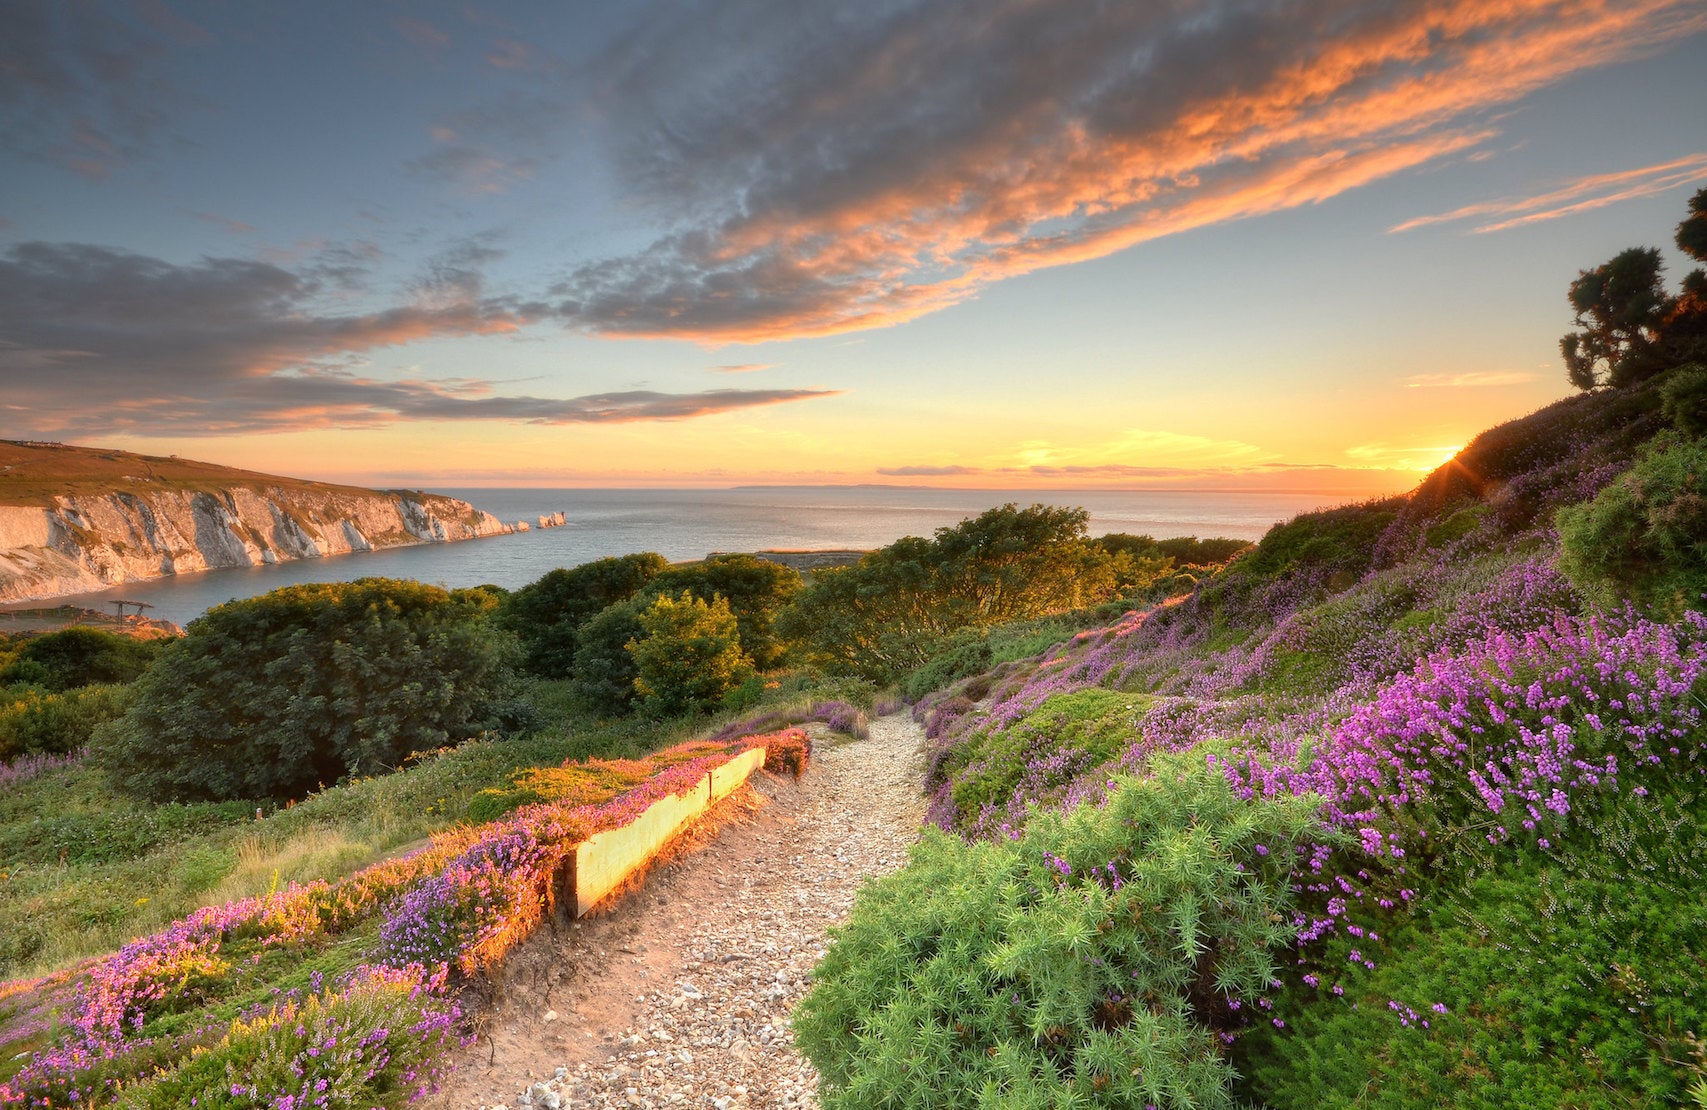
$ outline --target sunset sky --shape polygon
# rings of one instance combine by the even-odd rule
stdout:
[[[524,4],[5,0],[0,6],[0,436],[103,445],[364,485],[642,486],[876,482],[1014,488],[1280,488],[1362,493],[1406,488],[1479,430],[1568,394],[1556,340],[1572,325],[1564,291],[1576,273],[1631,245],[1662,246],[1673,281],[1686,269],[1670,240],[1690,194],[1707,182],[1707,4],[1699,0],[1467,0],[1150,3],[1077,0],[753,0]]]

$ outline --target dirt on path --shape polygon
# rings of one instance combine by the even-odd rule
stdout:
[[[758,771],[750,787],[719,804],[626,894],[578,923],[543,929],[511,955],[490,985],[491,997],[474,1043],[464,1050],[443,1092],[425,1104],[435,1110],[610,1107],[707,1107],[716,1110],[816,1107],[817,1072],[795,1051],[787,1020],[824,948],[826,928],[845,919],[855,892],[866,878],[901,867],[923,817],[919,760],[922,731],[903,712],[872,722],[870,739],[856,742],[817,731],[811,765],[798,781]]]

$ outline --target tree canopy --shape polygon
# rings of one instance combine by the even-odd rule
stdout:
[[[514,643],[486,620],[493,603],[486,593],[447,590],[410,581],[370,578],[347,583],[298,585],[212,608],[166,649],[133,686],[134,700],[125,715],[96,735],[94,756],[121,790],[151,799],[183,801],[293,797],[351,774],[371,774],[393,769],[411,752],[429,750],[479,732],[491,702],[506,690]]]
[[[531,673],[550,679],[572,676],[579,628],[600,611],[633,596],[655,577],[669,569],[669,563],[659,554],[647,552],[599,559],[571,568],[556,569],[506,597],[500,611],[502,624],[516,634],[524,650],[524,667]]]
[[[863,557],[855,566],[819,571],[782,617],[781,631],[806,645],[814,662],[883,681],[923,664],[932,644],[957,630],[1049,615],[1104,601],[1116,596],[1119,584],[1114,553],[1085,539],[1087,510],[1036,504],[1024,510],[1010,503],[954,526],[938,529],[933,540],[909,536]]]
[[[1599,266],[1581,271],[1569,287],[1568,297],[1578,329],[1561,337],[1560,347],[1570,383],[1585,391],[1601,386],[1624,387],[1643,381],[1673,366],[1707,358],[1707,271],[1698,268],[1684,278],[1679,296],[1667,294],[1660,251],[1649,246],[1628,248]],[[1677,247],[1690,257],[1707,263],[1707,191],[1704,187],[1689,200],[1689,214],[1676,228]]]
[[[727,601],[720,596],[708,602],[684,590],[677,598],[661,595],[637,615],[643,634],[625,644],[635,663],[634,688],[647,712],[660,718],[704,711],[720,704],[725,695],[754,674],[752,663],[742,648],[735,617]]]

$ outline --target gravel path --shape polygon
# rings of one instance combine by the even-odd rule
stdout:
[[[874,721],[866,742],[817,736],[811,765],[798,783],[759,772],[752,781],[757,797],[737,795],[673,861],[658,867],[609,912],[535,939],[508,962],[487,1027],[434,1105],[449,1110],[609,1107],[816,1108],[817,1072],[794,1048],[787,1015],[805,992],[829,926],[844,920],[862,879],[900,867],[923,819],[918,753],[923,734],[904,713]]]

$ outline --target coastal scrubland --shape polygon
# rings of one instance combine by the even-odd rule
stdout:
[[[1259,543],[1088,536],[1080,509],[1016,504],[811,574],[741,554],[675,566],[647,553],[560,570],[521,590],[448,591],[385,579],[292,590],[215,609],[176,641],[138,645],[93,632],[11,639],[0,654],[0,1104],[36,1106],[403,1106],[430,1088],[479,995],[469,989],[554,908],[550,879],[568,847],[753,746],[780,772],[810,766],[800,722],[817,720],[857,737],[871,714],[906,706],[926,727],[929,822],[907,866],[865,888],[793,1021],[831,1107],[1707,1105],[1707,615],[1707,369],[1707,273],[1667,294],[1654,255],[1638,249],[1584,273],[1568,294],[1578,323],[1561,347],[1578,395],[1485,432],[1408,495],[1327,509],[1278,525]],[[1707,261],[1705,189],[1677,241]]]

